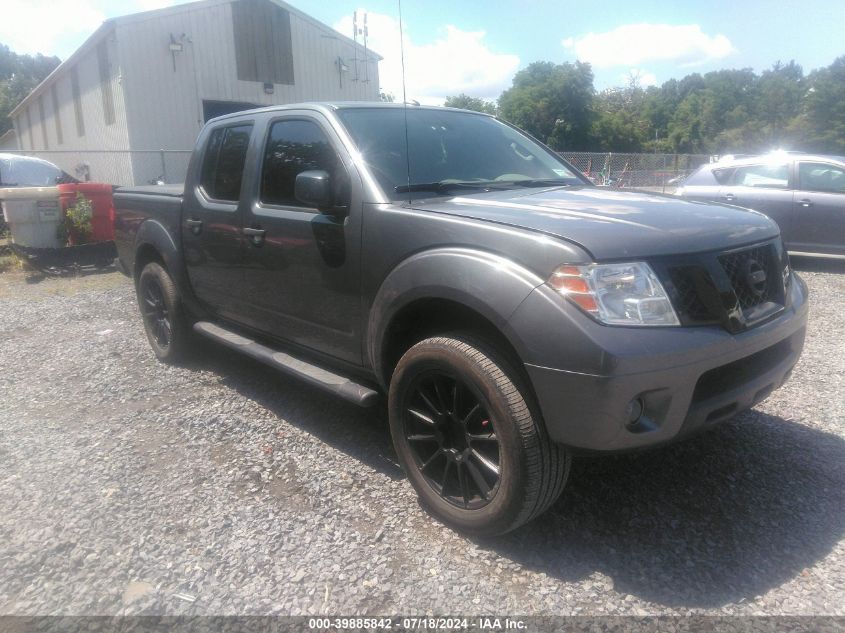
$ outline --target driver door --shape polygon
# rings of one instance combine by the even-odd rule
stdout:
[[[361,187],[350,157],[327,121],[312,112],[303,111],[269,119],[263,134],[259,169],[252,182],[252,203],[244,216],[244,231],[250,234],[245,244],[244,292],[247,298],[244,314],[249,326],[273,336],[357,364],[361,364],[361,291],[360,287]],[[336,213],[323,213],[298,201],[293,193],[297,174],[309,170],[327,171],[335,193]]]

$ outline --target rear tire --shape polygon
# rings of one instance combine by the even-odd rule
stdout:
[[[429,338],[416,344],[402,356],[392,376],[389,393],[390,428],[397,455],[423,506],[439,520],[461,531],[483,536],[501,534],[517,528],[545,511],[560,495],[568,476],[571,460],[567,450],[551,442],[526,389],[520,390],[518,375],[503,358],[483,343],[461,335]]]
[[[165,268],[157,262],[151,262],[143,268],[136,285],[136,292],[146,334],[151,347],[157,358],[165,362],[172,363],[184,358],[190,347],[192,335],[189,322],[186,317],[176,285]]]

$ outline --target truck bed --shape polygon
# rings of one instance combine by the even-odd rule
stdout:
[[[134,270],[134,259],[141,242],[172,245],[170,250],[175,252],[176,245],[180,243],[180,222],[184,184],[176,185],[155,185],[118,188],[114,194],[115,222],[115,243],[117,250],[120,268],[128,273]]]

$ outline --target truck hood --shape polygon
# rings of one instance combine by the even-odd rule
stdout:
[[[568,187],[566,188],[495,191],[472,195],[414,201],[413,206],[435,212],[494,222],[549,234],[576,243],[588,251],[597,261],[606,259],[641,258],[731,248],[776,237],[779,233],[778,225],[761,213],[714,203],[687,201],[667,195],[605,189],[596,187]]]

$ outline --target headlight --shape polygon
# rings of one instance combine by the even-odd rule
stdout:
[[[649,265],[643,262],[619,264],[594,264],[583,266],[564,265],[553,273],[548,283],[580,308],[601,322],[610,325],[649,326],[678,326],[680,322],[660,282]]]

